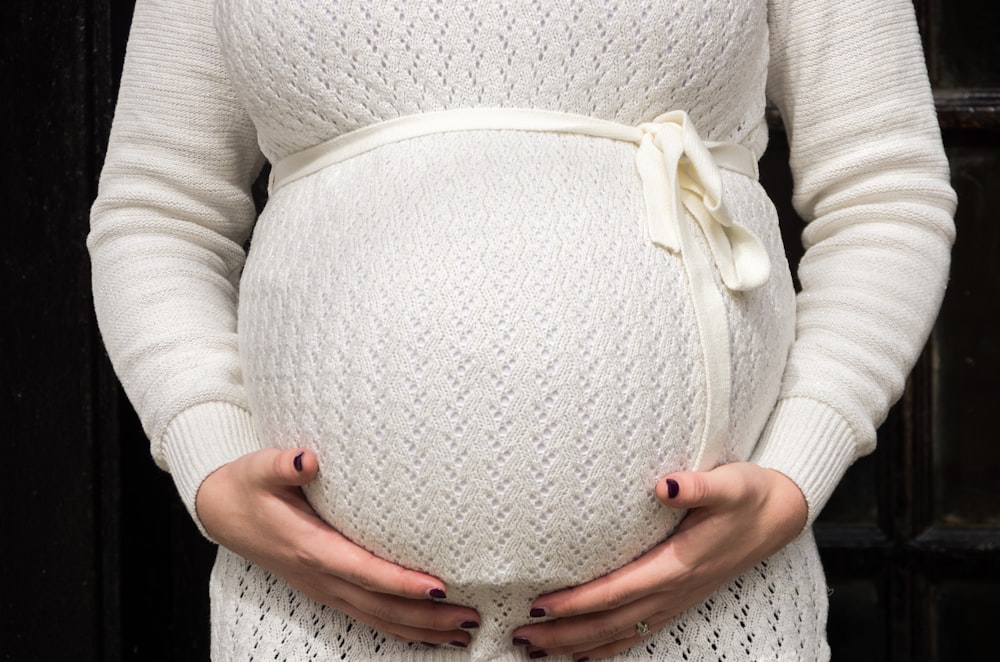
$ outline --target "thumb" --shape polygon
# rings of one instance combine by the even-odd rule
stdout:
[[[302,486],[312,481],[318,473],[318,462],[316,456],[310,451],[303,449],[282,449],[268,448],[255,453],[250,471],[253,478],[263,484],[277,487]]]
[[[667,475],[658,482],[655,489],[656,496],[665,504],[675,508],[682,508],[686,509],[722,505],[738,497],[736,486],[739,482],[739,476],[729,475],[733,472],[724,465],[711,470],[702,472],[688,471],[675,472]]]

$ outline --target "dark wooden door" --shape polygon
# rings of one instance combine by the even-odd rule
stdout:
[[[0,660],[207,660],[207,577],[214,549],[197,534],[174,494],[170,479],[152,466],[144,437],[106,362],[93,319],[84,239],[109,125],[131,9],[131,0],[9,0],[0,5],[3,141],[2,299],[4,307],[2,376],[4,427],[0,449]],[[903,398],[881,430],[879,450],[853,467],[816,527],[832,588],[829,634],[835,660],[928,661],[994,659],[993,627],[1000,617],[1000,445],[993,441],[992,413],[1000,409],[1000,231],[993,218],[1000,208],[1000,7],[993,0],[916,0],[960,206],[952,281],[939,323]],[[779,201],[789,245],[796,244],[800,224],[788,207],[789,182],[784,141],[777,131],[762,168],[766,184]]]

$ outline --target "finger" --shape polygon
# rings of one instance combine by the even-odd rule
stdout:
[[[321,582],[307,582],[309,589],[318,595],[312,596],[320,602],[328,603],[332,600],[343,600],[373,619],[434,631],[474,630],[479,627],[479,615],[475,610],[457,605],[433,602],[425,599],[410,599],[367,591],[336,577],[326,576]]]
[[[561,618],[551,621],[524,626],[514,631],[513,636],[519,644],[539,647],[544,649],[549,653],[568,653],[585,648],[590,648],[631,636],[635,634],[635,625],[640,621],[652,622],[648,615],[661,609],[662,596],[654,595],[634,602],[623,608],[608,612],[602,612],[567,618]],[[666,620],[667,616],[663,615],[659,620]]]
[[[638,559],[603,577],[579,586],[538,597],[531,605],[531,616],[541,615],[560,618],[598,612],[605,612],[620,608],[660,591],[691,570],[677,559],[669,540],[655,547]]]
[[[610,657],[642,643],[647,639],[654,635],[666,625],[667,621],[655,623],[649,622],[650,632],[644,635],[640,636],[633,631],[631,635],[625,638],[615,640],[586,650],[566,651],[564,652],[573,654],[574,661],[579,662],[583,660],[595,660]],[[550,655],[564,653],[553,651],[545,651]]]
[[[637,621],[623,636],[596,644],[584,650],[578,648],[574,650],[566,650],[554,649],[550,651],[546,651],[549,655],[572,654],[575,662],[611,657],[630,648],[641,645],[666,627],[677,614],[673,611],[663,611],[643,620],[642,624],[648,625],[648,631],[641,633],[638,628],[641,622]],[[660,642],[661,646],[670,644],[665,642]]]
[[[733,465],[723,465],[710,471],[704,472],[685,471],[671,473],[658,482],[655,489],[656,496],[665,504],[675,508],[691,508],[724,506],[738,501],[746,491],[747,477],[740,467]]]
[[[433,644],[449,644],[458,648],[466,648],[471,642],[471,635],[466,631],[457,629],[445,631],[432,630],[409,626],[375,617],[362,611],[345,601],[333,601],[332,606],[357,620],[397,639],[408,642],[423,642]]]
[[[273,448],[268,448],[254,453],[249,456],[250,461],[248,469],[251,478],[259,484],[276,487],[299,486],[305,485],[314,479],[318,471],[318,461],[313,453],[304,449],[291,449],[281,450]]]
[[[446,590],[442,582],[435,577],[407,569],[377,557],[350,541],[318,517],[305,501],[299,489],[295,489],[281,498],[306,514],[304,529],[297,529],[292,552],[297,562],[317,573],[331,574],[365,590],[416,599],[446,599]],[[318,461],[312,452],[302,449],[281,450],[270,448],[258,451],[248,456],[247,470],[252,481],[260,485],[272,487],[296,487],[314,478],[318,469]]]
[[[576,659],[591,658],[612,655],[637,644],[651,637],[670,623],[682,610],[671,608],[643,618],[637,618],[607,637],[598,640],[572,645],[555,645],[534,647],[544,651],[547,656],[568,655],[574,655]],[[638,629],[641,623],[649,627],[648,631],[642,632]],[[534,649],[528,648],[529,652]]]
[[[407,569],[378,557],[348,540],[334,529],[324,526],[316,526],[310,535],[304,536],[296,552],[300,563],[314,571],[330,574],[366,591],[417,599],[443,599],[447,598],[445,585],[439,579],[423,573]]]

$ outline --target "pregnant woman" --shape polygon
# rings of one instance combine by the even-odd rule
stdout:
[[[809,527],[850,462],[866,452],[925,340],[944,291],[954,204],[909,1],[887,1],[873,18],[858,2],[722,0],[646,2],[376,2],[369,0],[138,0],[111,140],[90,236],[96,307],[109,354],[164,466],[205,534],[221,544],[211,583],[214,660],[510,660],[557,656],[646,660],[825,659],[826,588]],[[756,163],[766,144],[765,99],[779,106],[790,138],[798,210],[809,222],[795,296],[773,206],[757,181]],[[266,158],[272,165],[268,202],[258,219],[250,192]]]

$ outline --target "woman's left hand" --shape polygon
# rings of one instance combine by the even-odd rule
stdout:
[[[747,463],[730,463],[706,472],[677,472],[658,481],[655,491],[658,498],[670,507],[691,509],[676,530],[668,539],[635,561],[606,576],[580,586],[539,597],[533,602],[530,615],[551,617],[556,620],[524,626],[513,632],[515,645],[526,646],[531,657],[572,653],[577,660],[610,656],[641,642],[643,638],[665,626],[676,615],[708,598],[718,587],[780,550],[799,535],[807,520],[807,505],[801,490],[782,473]],[[649,632],[641,636],[636,625],[641,622],[649,625]]]

